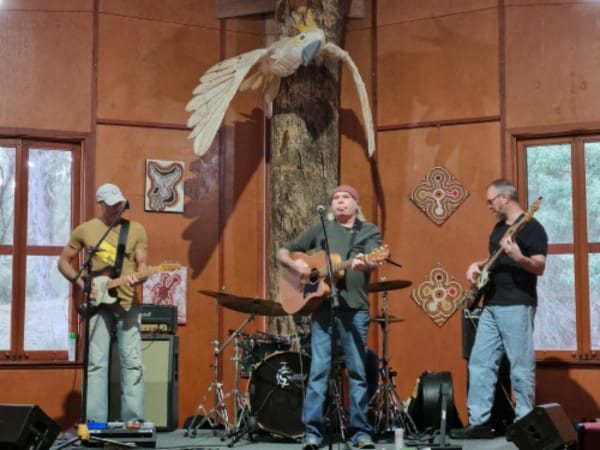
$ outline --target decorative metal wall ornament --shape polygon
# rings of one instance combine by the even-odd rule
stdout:
[[[439,225],[443,224],[467,198],[469,194],[466,190],[454,176],[443,166],[434,166],[429,171],[424,179],[420,182],[416,184],[411,193],[410,198],[433,222]]]
[[[179,161],[146,160],[145,211],[173,212],[182,213],[184,209],[183,183],[184,163]]]
[[[457,304],[461,299],[463,290],[462,286],[438,263],[429,273],[425,281],[412,290],[411,297],[434,322],[438,327],[442,327],[446,322],[457,310]]]
[[[143,294],[142,292],[143,303],[159,305],[173,305],[177,306],[177,322],[181,325],[186,323],[187,268],[188,267],[182,267],[173,271],[156,273],[147,278],[143,285]]]

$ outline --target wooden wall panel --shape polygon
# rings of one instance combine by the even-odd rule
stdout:
[[[468,285],[464,274],[469,263],[486,255],[488,235],[495,221],[485,204],[485,190],[488,182],[499,176],[500,166],[498,135],[500,126],[496,123],[429,128],[380,133],[379,164],[384,195],[381,203],[385,241],[391,246],[393,259],[402,264],[402,268],[384,264],[377,274],[390,279],[408,279],[414,283],[410,288],[389,292],[389,312],[405,320],[391,326],[390,336],[391,348],[391,364],[399,372],[398,389],[402,398],[408,398],[419,375],[425,371],[449,371],[453,372],[456,403],[464,419],[466,391],[466,364],[462,358],[461,323],[460,313],[456,313],[442,328],[438,328],[410,296],[412,289],[424,281],[432,268],[439,263],[464,286]],[[410,192],[434,165],[444,165],[471,194],[464,204],[441,226],[436,225],[409,200]]]
[[[20,2],[5,2],[0,9],[0,112],[0,127],[9,128],[41,129],[80,132],[90,132],[92,75],[92,0],[76,2],[61,0],[48,7],[47,2],[38,1]]]
[[[599,20],[600,16],[600,4],[596,2],[565,2],[539,3],[513,1],[506,7],[506,127],[526,127],[548,125],[578,124],[588,122],[597,123],[600,115],[600,80],[597,75],[600,70],[600,58],[598,50],[600,46]]]
[[[403,21],[401,11],[408,2],[384,2],[378,9],[378,43],[377,53],[378,91],[378,126],[491,116],[499,115],[498,60],[498,14],[496,8],[471,9],[465,8],[458,11],[449,11],[447,15],[437,15],[433,17],[413,18]],[[428,2],[431,8],[437,7],[450,2]],[[388,22],[389,18],[398,16],[398,22]]]
[[[98,98],[98,118],[102,120],[120,120],[157,123],[186,124],[188,116],[184,109],[201,74],[218,60],[218,21],[201,19],[197,10],[187,18],[180,15],[194,4],[200,5],[204,3],[184,0],[171,1],[169,9],[162,0],[152,0],[143,2],[103,2],[104,7],[101,11],[99,25]],[[162,13],[167,15],[162,20],[155,18]]]
[[[445,0],[403,0],[401,3],[396,0],[377,0],[378,11],[377,22],[378,26],[383,26],[393,24],[435,18],[433,17],[442,18],[446,16],[459,15],[466,13],[493,9],[497,8],[498,0],[455,0],[450,2]]]

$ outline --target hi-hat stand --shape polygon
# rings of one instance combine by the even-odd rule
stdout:
[[[256,313],[250,313],[246,319],[229,337],[221,346],[217,339],[212,342],[214,350],[213,375],[214,379],[208,388],[201,401],[184,434],[185,437],[197,437],[197,430],[207,423],[209,427],[214,429],[221,424],[224,428],[225,435],[229,437],[233,436],[235,440],[242,423],[246,423],[247,399],[239,390],[239,369],[240,353],[238,339],[243,328],[255,317]],[[233,356],[235,371],[234,382],[234,389],[226,395],[223,388],[224,384],[219,378],[219,357],[232,340],[234,343],[234,356]],[[230,422],[230,417],[227,409],[226,400],[233,395],[234,409],[233,422]],[[214,390],[215,402],[212,409],[207,410],[206,404],[209,396]],[[202,420],[197,420],[202,416]]]
[[[388,291],[384,288],[382,297],[383,301],[381,312],[376,321],[379,323],[382,329],[382,354],[380,371],[381,381],[369,402],[369,408],[371,412],[373,420],[373,428],[375,436],[381,436],[387,433],[393,433],[395,428],[404,428],[406,434],[416,433],[417,429],[412,419],[404,409],[404,406],[397,392],[394,378],[398,373],[390,367],[389,361],[388,338],[389,326],[391,319],[388,312]]]

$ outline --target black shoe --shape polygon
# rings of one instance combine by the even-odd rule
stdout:
[[[488,422],[483,424],[473,425],[469,425],[463,428],[454,429],[450,430],[449,434],[451,438],[458,439],[492,439],[496,436],[492,427]]]

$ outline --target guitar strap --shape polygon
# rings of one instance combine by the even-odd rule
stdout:
[[[122,268],[126,245],[127,241],[130,222],[124,219],[121,222],[121,226],[115,262],[110,275],[112,279],[117,278],[120,276]]]

